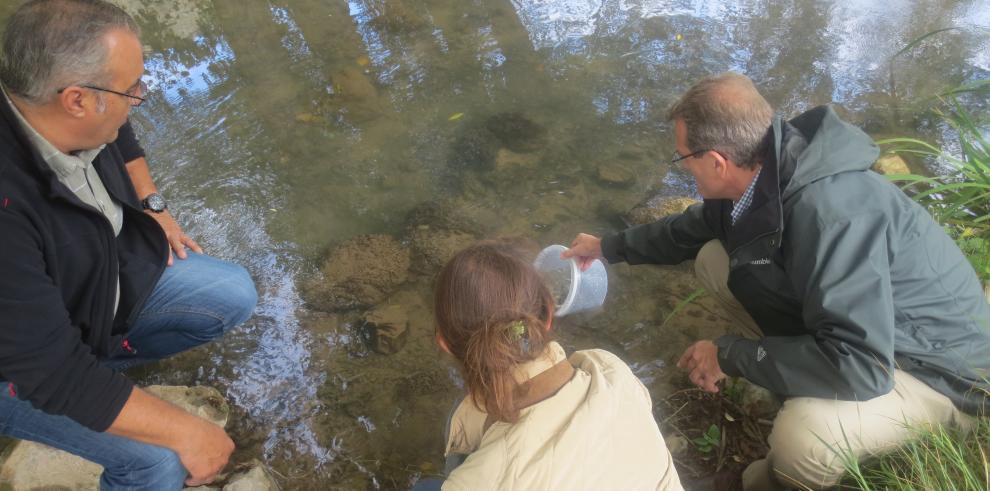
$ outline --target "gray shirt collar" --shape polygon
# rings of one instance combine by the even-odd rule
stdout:
[[[11,100],[4,87],[0,86],[0,90],[3,94],[12,111],[24,129],[30,142],[39,152],[44,160],[59,177],[64,178],[76,171],[90,166],[95,158],[104,148],[105,144],[94,149],[84,150],[70,154],[65,154],[59,150],[32,127]]]

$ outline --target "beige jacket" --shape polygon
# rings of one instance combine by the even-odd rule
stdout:
[[[443,491],[464,490],[683,490],[673,463],[653,416],[650,394],[625,363],[612,354],[602,350],[577,351],[568,359],[576,369],[573,378],[551,397],[522,410],[517,424],[497,422],[484,431],[486,414],[466,398],[455,411],[451,421],[446,453],[470,454],[466,461],[453,471],[442,486]],[[552,343],[542,357],[523,366],[517,371],[516,378],[521,381],[531,378],[565,359],[566,355],[558,343]]]

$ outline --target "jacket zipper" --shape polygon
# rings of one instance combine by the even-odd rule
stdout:
[[[137,354],[137,350],[133,347],[130,344],[128,339],[123,339],[121,343],[121,347],[125,350],[132,355],[136,355]]]

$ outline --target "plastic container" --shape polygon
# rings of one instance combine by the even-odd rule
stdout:
[[[601,261],[596,259],[586,271],[581,272],[578,263],[575,259],[561,259],[560,254],[568,248],[561,245],[551,245],[542,250],[534,261],[534,266],[543,276],[555,298],[556,304],[555,316],[559,317],[578,312],[599,308],[603,304],[607,291],[608,282],[605,267]]]

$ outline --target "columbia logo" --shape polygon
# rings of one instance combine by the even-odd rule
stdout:
[[[762,259],[757,259],[750,262],[751,265],[768,265],[771,263],[770,258],[760,258]]]
[[[767,354],[765,350],[762,346],[758,346],[757,348],[756,357],[757,362],[761,361],[765,358]]]

